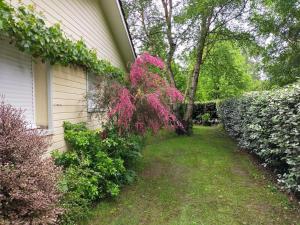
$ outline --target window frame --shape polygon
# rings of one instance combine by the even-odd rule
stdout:
[[[89,95],[91,91],[89,90],[91,89],[89,80],[91,76],[98,76],[94,74],[89,72],[86,72],[86,100],[87,108],[87,112],[91,114],[94,113],[102,113],[107,111],[105,109],[101,109],[96,106],[92,108],[91,106],[90,108],[90,101],[94,101],[91,99],[89,99]]]
[[[46,76],[47,86],[46,84],[47,90],[47,104],[48,120],[48,124],[47,128],[39,128],[36,123],[36,112],[37,114],[36,105],[36,97],[35,99],[36,90],[35,85],[37,73],[36,72],[33,65],[35,63],[33,59],[32,60],[32,64],[33,84],[33,91],[34,109],[34,128],[41,130],[44,135],[52,135],[53,133],[53,116],[52,114],[53,112],[52,88],[52,68],[49,62],[45,62],[46,70]]]

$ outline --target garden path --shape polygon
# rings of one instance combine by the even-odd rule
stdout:
[[[166,133],[156,137],[149,138],[148,143],[143,153],[144,157],[139,165],[139,178],[136,183],[124,188],[120,195],[117,199],[103,202],[95,208],[92,219],[82,224],[97,225],[221,225],[300,225],[300,214],[296,204],[290,202],[285,194],[280,193],[264,172],[255,165],[248,154],[239,152],[235,143],[224,133],[220,127],[195,127],[193,137],[179,137],[174,134]]]

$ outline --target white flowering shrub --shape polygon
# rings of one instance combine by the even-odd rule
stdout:
[[[269,91],[247,93],[243,96],[239,98],[227,99],[219,104],[218,111],[225,128],[229,135],[236,139],[241,148],[253,152],[263,160],[265,165],[275,170],[278,175],[278,181],[288,190],[300,194],[300,101],[300,82],[282,89]]]

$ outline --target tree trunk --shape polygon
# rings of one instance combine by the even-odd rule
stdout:
[[[176,45],[174,42],[172,35],[172,19],[173,7],[172,0],[161,0],[164,10],[164,14],[167,28],[166,33],[169,46],[169,50],[167,56],[167,71],[169,79],[170,82],[173,87],[176,87],[176,84],[174,75],[173,71],[172,66],[173,59],[176,47]]]
[[[211,15],[203,16],[201,23],[201,26],[199,42],[197,50],[196,60],[192,75],[191,80],[190,86],[188,90],[187,101],[188,99],[187,106],[187,107],[182,121],[185,132],[188,135],[192,134],[192,117],[196,92],[198,85],[199,75],[201,70],[201,66],[203,62],[203,55],[205,47],[207,37],[209,33],[209,28],[212,16],[212,13],[209,14]]]

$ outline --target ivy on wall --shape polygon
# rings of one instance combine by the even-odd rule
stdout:
[[[66,37],[59,24],[47,27],[41,15],[36,14],[33,5],[26,6],[22,5],[17,8],[13,8],[2,0],[0,0],[0,30],[1,34],[10,39],[11,43],[14,43],[18,49],[31,55],[36,58],[38,57],[53,64],[60,64],[65,66],[70,65],[74,65],[79,66],[85,69],[89,72],[101,75],[109,75],[115,78],[123,80],[124,71],[115,67],[109,62],[98,58],[95,50],[92,50],[87,47],[83,40],[73,41]]]

